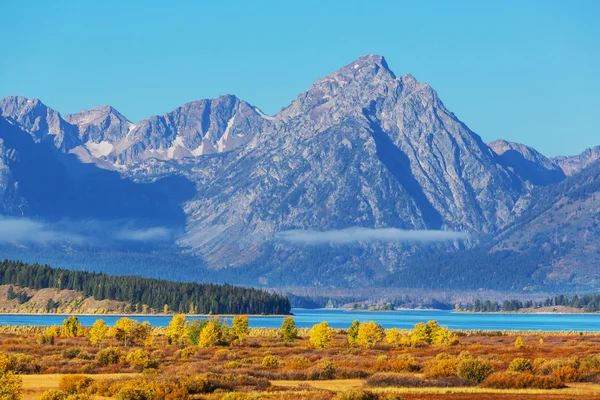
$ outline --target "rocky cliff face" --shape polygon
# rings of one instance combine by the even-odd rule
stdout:
[[[523,179],[531,182],[536,185],[545,185],[559,182],[565,179],[565,173],[561,167],[556,163],[529,146],[503,140],[497,140],[488,144],[493,151],[499,156],[503,164],[507,166],[519,176]]]
[[[552,161],[561,167],[561,168],[567,176],[571,176],[576,174],[597,161],[600,160],[600,146],[595,146],[595,147],[587,149],[582,153],[578,155],[574,156],[563,156],[553,157]]]
[[[79,145],[76,129],[72,126],[64,121],[58,112],[44,105],[40,100],[36,99],[30,100],[20,96],[11,96],[0,99],[0,115],[18,124],[22,129],[31,134],[31,135],[37,143],[49,141],[53,143],[56,147],[64,151],[68,151]]]

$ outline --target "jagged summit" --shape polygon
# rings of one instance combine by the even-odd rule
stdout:
[[[561,167],[567,176],[571,176],[580,172],[584,169],[597,162],[600,160],[600,145],[584,150],[581,154],[573,156],[561,156],[553,157],[551,160]]]
[[[65,120],[71,124],[76,125],[79,131],[79,137],[83,143],[90,143],[111,142],[123,139],[135,124],[132,123],[112,106],[102,106],[93,108],[86,110],[82,110],[77,113],[64,116]]]
[[[50,141],[58,148],[64,151],[68,151],[79,144],[77,137],[76,129],[66,122],[63,119],[58,112],[48,107],[38,99],[30,99],[20,96],[9,96],[0,100],[0,115],[10,120],[17,122],[23,130],[31,134],[36,142],[43,142]]]
[[[390,75],[395,78],[394,74],[389,67],[384,57],[379,55],[363,55],[354,61],[339,69],[336,73],[346,73],[353,76],[357,76],[359,74],[371,74],[373,75],[382,72]]]

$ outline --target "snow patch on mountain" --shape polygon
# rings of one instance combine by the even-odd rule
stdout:
[[[107,141],[103,141],[96,143],[89,141],[84,145],[90,152],[93,156],[97,158],[104,157],[108,156],[114,149],[113,144]]]
[[[272,121],[276,120],[276,117],[270,116],[267,115],[262,112],[258,107],[254,107],[254,109],[262,118],[267,120]]]

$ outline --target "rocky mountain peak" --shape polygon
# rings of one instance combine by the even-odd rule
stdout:
[[[390,69],[384,57],[377,55],[363,55],[353,62],[341,68],[336,72],[325,78],[332,77],[333,75],[365,79],[363,78],[373,77],[378,74],[387,75],[395,79],[394,73]]]
[[[74,114],[66,115],[65,120],[70,123],[77,126],[79,131],[79,137],[84,144],[90,142],[97,143],[105,141],[113,141],[122,139],[127,134],[134,124],[132,123],[112,106],[102,106],[80,111]]]
[[[48,107],[38,99],[30,99],[20,96],[9,96],[0,100],[0,115],[10,120],[17,122],[23,130],[31,134],[36,142],[42,142],[48,140],[52,141],[56,147],[66,151],[73,148],[78,145],[77,135],[74,128],[64,120],[58,112]]]
[[[571,176],[580,172],[584,169],[600,160],[600,145],[587,149],[580,154],[575,156],[561,156],[553,157],[552,161],[561,167],[561,168],[567,176]]]

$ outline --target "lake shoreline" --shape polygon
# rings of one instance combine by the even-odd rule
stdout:
[[[12,313],[0,313],[0,316],[62,316],[66,317],[73,316],[80,317],[78,316],[93,317],[95,316],[100,317],[106,316],[113,317],[125,317],[129,318],[140,317],[172,317],[176,315],[184,314],[187,317],[204,317],[208,318],[215,317],[234,317],[242,315],[255,318],[267,317],[265,318],[274,317],[280,317],[295,316],[292,314],[188,314],[184,313],[162,314],[141,314],[119,313],[107,313],[103,314],[83,313],[24,313],[14,312]]]
[[[479,311],[457,310],[453,311],[457,313],[476,314],[499,314],[522,315],[571,315],[584,314],[589,315],[600,314],[600,312],[594,311],[586,311],[581,308],[562,306],[543,306],[545,307],[531,308],[524,308],[519,310],[513,311]]]
[[[319,323],[326,322],[334,329],[348,329],[353,320],[366,321],[374,321],[385,329],[394,328],[409,330],[414,328],[415,324],[434,320],[454,331],[519,332],[596,332],[600,334],[599,314],[555,314],[491,313],[475,313],[471,312],[459,313],[448,310],[418,310],[366,312],[357,312],[329,309],[295,309],[291,310],[297,328],[310,328]],[[61,325],[68,315],[46,314],[0,314],[0,326],[44,326]],[[90,314],[77,315],[83,326],[92,326],[97,319],[102,319],[110,326],[114,325],[119,318],[126,317],[140,321],[147,321],[154,327],[166,327],[170,322],[173,316],[161,314],[129,314],[125,315],[105,314],[100,315]],[[285,315],[272,316],[264,315],[248,316],[250,328],[281,328]],[[216,317],[216,315],[196,315],[187,317],[189,321]],[[230,321],[231,315],[219,316]]]

